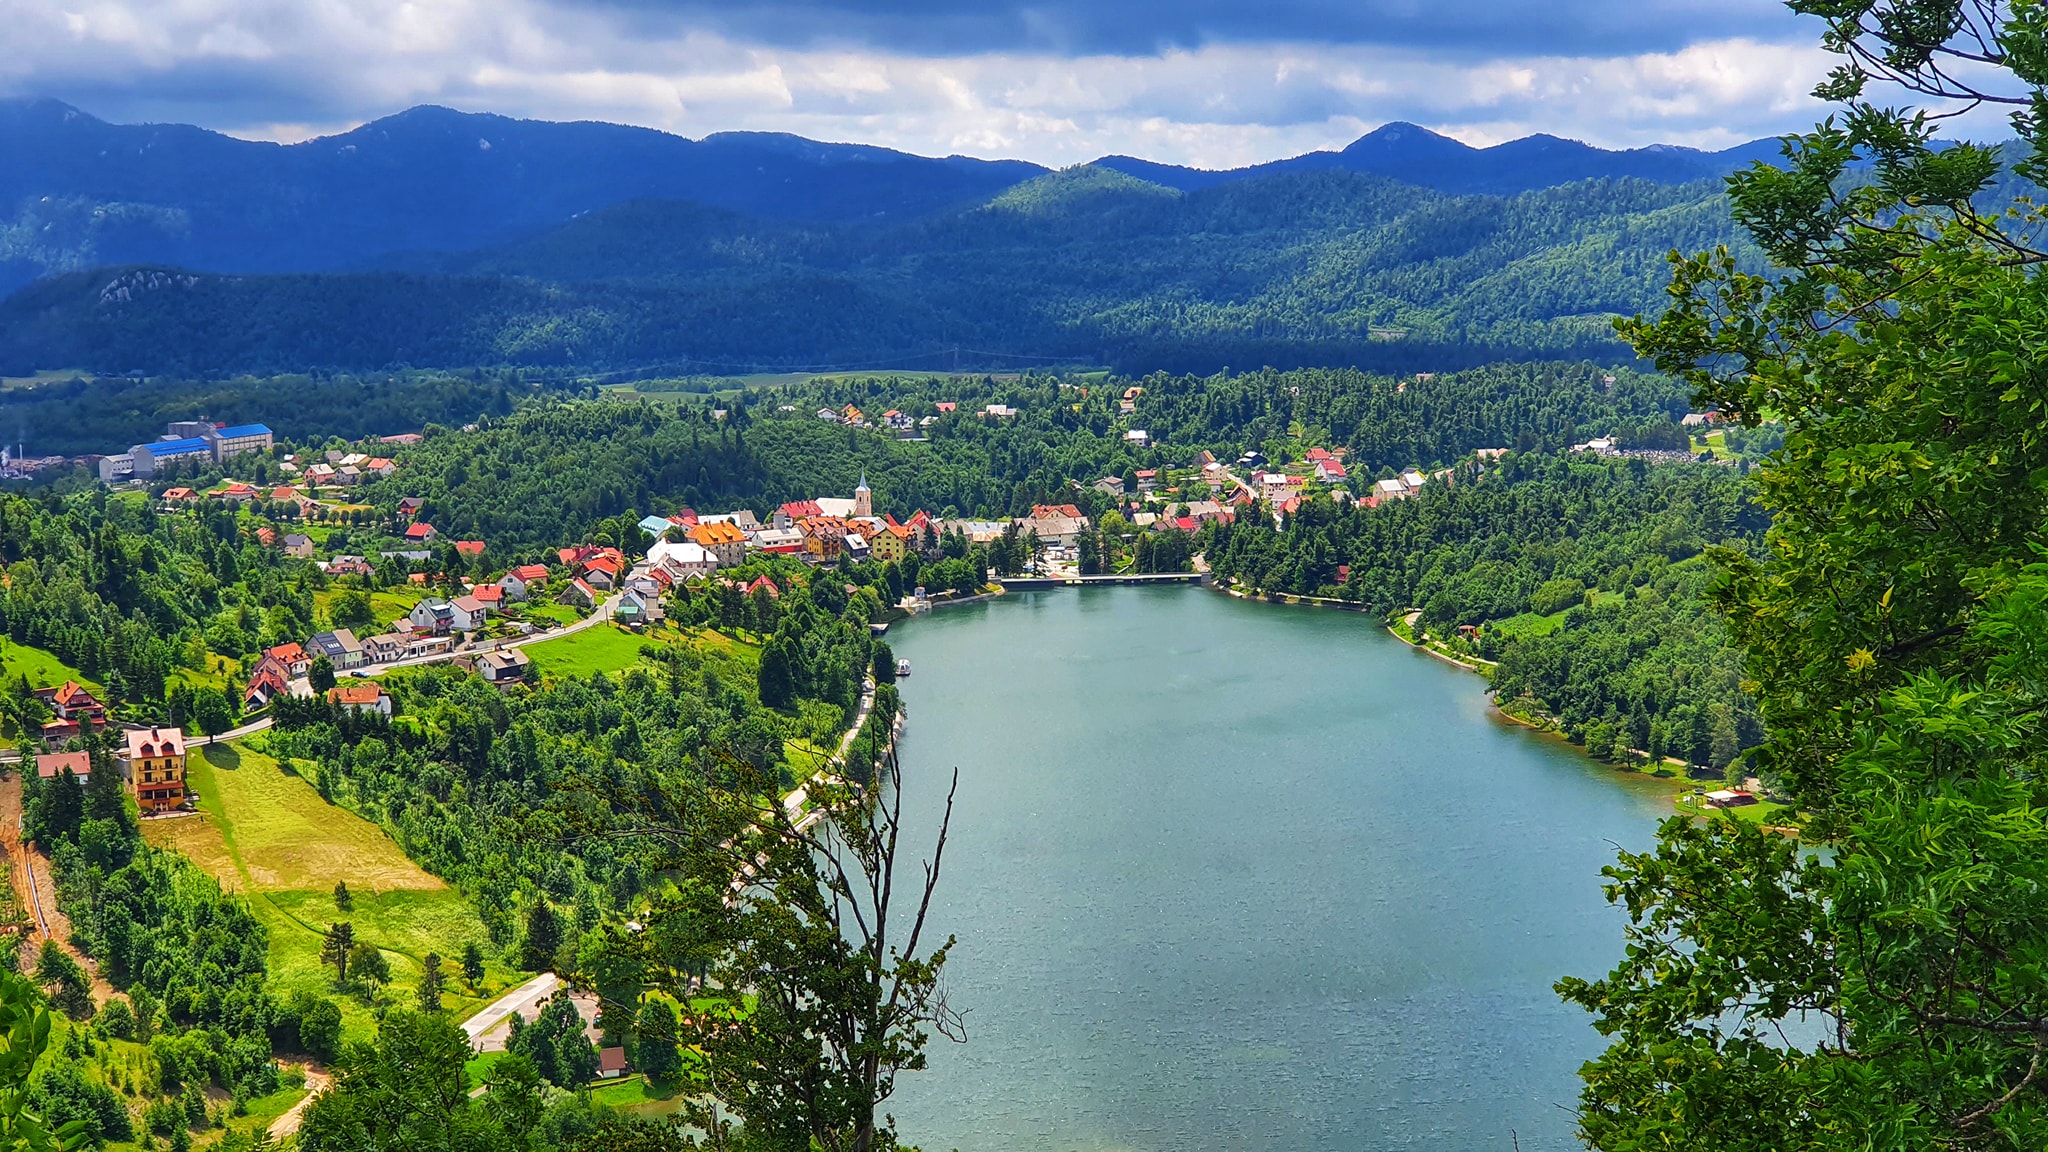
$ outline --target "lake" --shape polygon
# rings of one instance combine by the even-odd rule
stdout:
[[[1467,1149],[1570,1149],[1577,1066],[1602,1046],[1583,1011],[1559,1003],[1550,986],[1561,974],[1599,975],[1618,957],[1623,916],[1602,899],[1599,872],[1619,846],[1645,848],[1671,802],[1667,786],[1596,765],[1562,744],[1492,715],[1480,679],[1399,644],[1368,616],[1240,601],[1180,586],[1042,591],[936,612],[892,628],[891,645],[906,659],[905,803],[918,852],[928,852],[951,770],[961,777],[935,917],[960,940],[948,970],[952,1002],[968,1014],[965,1046],[934,1037],[928,1071],[904,1075],[891,1106],[905,1139],[933,1152]]]

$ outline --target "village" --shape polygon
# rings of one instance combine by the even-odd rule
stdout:
[[[971,546],[1005,550],[1015,559],[997,578],[1082,580],[1115,576],[1083,542],[1111,530],[1124,540],[1199,532],[1206,525],[1264,513],[1281,525],[1312,497],[1376,507],[1452,477],[1448,468],[1430,475],[1411,469],[1361,485],[1347,468],[1345,448],[1313,448],[1282,464],[1253,449],[1226,463],[1203,450],[1181,467],[1146,468],[1072,484],[1088,501],[1032,505],[1027,515],[989,519],[879,513],[865,475],[849,496],[818,496],[783,503],[762,515],[747,509],[705,514],[689,508],[639,519],[640,546],[590,542],[481,572],[490,548],[482,539],[448,539],[430,521],[425,499],[397,500],[387,549],[327,552],[328,523],[365,525],[377,510],[353,491],[400,471],[391,451],[419,441],[417,433],[378,437],[358,446],[276,456],[277,440],[268,426],[171,422],[162,438],[98,460],[100,479],[111,487],[142,487],[169,468],[218,467],[249,452],[271,453],[287,483],[259,485],[227,478],[203,487],[173,483],[152,498],[164,512],[221,505],[262,521],[247,531],[258,544],[310,562],[333,588],[375,593],[374,628],[338,626],[264,647],[234,670],[232,700],[244,732],[267,724],[262,715],[279,696],[324,697],[336,707],[392,714],[392,698],[373,678],[385,669],[452,662],[496,687],[511,688],[531,679],[527,643],[601,624],[637,631],[663,622],[672,593],[729,585],[743,596],[782,594],[759,562],[774,557],[813,569],[958,556]],[[113,746],[122,778],[144,814],[181,810],[192,802],[184,781],[185,731],[128,723]],[[108,725],[109,707],[76,680],[34,688],[49,717],[38,735],[37,775],[89,777],[91,763],[80,739]],[[818,411],[821,419],[914,439],[933,422],[890,411],[873,420],[852,406]],[[894,609],[911,614],[999,588],[986,583],[971,587],[906,586]],[[996,421],[1017,415],[1008,405],[991,404],[975,415]],[[1147,430],[1121,433],[1132,447],[1151,447]],[[1120,401],[1130,414],[1142,389],[1133,386]],[[440,560],[448,554],[470,570],[452,573]],[[1476,452],[1479,462],[1499,459],[1505,448]],[[304,522],[304,531],[279,531],[278,522]]]

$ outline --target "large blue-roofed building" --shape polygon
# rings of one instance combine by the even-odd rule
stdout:
[[[128,453],[103,457],[98,465],[102,481],[108,483],[151,478],[161,464],[170,460],[202,456],[220,463],[247,451],[266,450],[274,445],[274,433],[266,426],[258,423],[219,428],[205,421],[183,421],[169,424],[166,439],[132,446]]]

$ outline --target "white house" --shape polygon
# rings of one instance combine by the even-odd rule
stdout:
[[[414,604],[407,616],[415,631],[428,634],[445,634],[453,630],[453,613],[448,601],[428,596]]]
[[[714,554],[702,545],[689,540],[679,542],[663,541],[657,543],[650,551],[648,557],[651,564],[668,566],[671,570],[679,572],[683,578],[709,575],[717,571],[719,564]]]

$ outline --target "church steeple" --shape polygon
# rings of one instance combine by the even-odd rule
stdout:
[[[863,466],[859,483],[854,494],[854,516],[859,517],[867,517],[872,516],[872,495],[865,476],[865,471]]]

